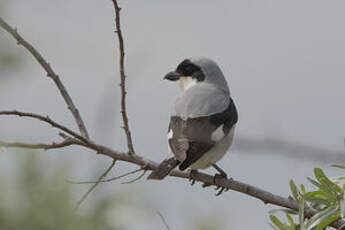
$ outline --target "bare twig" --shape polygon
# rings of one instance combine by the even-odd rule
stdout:
[[[121,184],[130,184],[139,180],[146,174],[147,170],[146,168],[145,170],[143,170],[142,174],[141,174],[137,177],[131,180],[126,182],[122,182]]]
[[[82,141],[87,141],[87,139],[83,137],[66,127],[57,123],[49,118],[48,116],[44,117],[44,116],[32,113],[22,112],[15,110],[11,111],[0,111],[0,115],[14,115],[22,117],[28,117],[43,121],[44,122],[49,124],[56,128],[57,128],[65,132]]]
[[[124,44],[120,21],[120,12],[121,8],[119,6],[117,2],[117,0],[112,0],[113,4],[114,4],[115,14],[115,18],[116,32],[118,37],[120,53],[120,77],[121,81],[120,85],[121,89],[121,111],[123,122],[123,128],[126,134],[127,141],[128,153],[131,155],[135,154],[130,130],[129,125],[126,107],[126,93],[127,95],[125,84],[125,77],[126,79],[124,68],[124,58],[125,54],[124,49]]]
[[[46,72],[48,77],[52,79],[56,85],[68,108],[71,112],[79,128],[81,135],[85,138],[89,138],[88,133],[80,114],[78,110],[75,106],[71,98],[63,84],[60,79],[58,75],[55,73],[50,65],[36,49],[28,42],[22,38],[15,28],[13,28],[8,24],[0,17],[0,26],[8,32],[17,41],[18,45],[21,45],[29,51],[39,63],[43,68]]]
[[[167,230],[170,230],[170,228],[165,219],[163,215],[158,211],[157,212],[157,213],[161,219],[163,223]]]
[[[225,187],[224,188],[242,193],[258,199],[262,201],[266,204],[271,204],[291,209],[297,211],[299,210],[299,204],[294,200],[277,195],[259,188],[233,179],[219,178],[215,179],[213,175],[209,175],[201,172],[196,172],[192,175],[194,180],[213,186]],[[74,138],[71,138],[71,142],[76,145],[80,145],[93,150],[99,153],[110,157],[116,160],[124,161],[132,163],[141,166],[141,168],[136,170],[117,177],[106,180],[104,181],[106,182],[118,179],[125,176],[141,171],[145,167],[150,170],[155,169],[159,164],[148,159],[138,155],[134,155],[130,156],[129,154],[111,149],[105,146],[97,144],[88,139],[82,138],[82,140]],[[182,178],[186,179],[190,179],[190,176],[188,172],[184,172],[177,170],[173,170],[170,175],[170,176]],[[307,207],[305,210],[305,216],[310,217],[319,212],[314,209]],[[333,227],[337,228],[345,224],[344,220],[340,219],[332,224]],[[44,119],[38,119],[46,122],[48,122]],[[68,133],[71,131],[63,130]],[[44,118],[43,116],[39,116],[39,118]],[[12,115],[13,111],[9,114]]]
[[[0,139],[0,147],[13,148],[17,148],[36,149],[43,149],[45,150],[54,149],[66,147],[74,144],[74,142],[70,139],[65,139],[64,141],[57,143],[53,142],[52,144],[38,143],[40,144],[31,144],[20,142],[9,142],[1,141]]]
[[[223,187],[227,189],[239,192],[261,200],[265,204],[272,204],[278,206],[288,208],[297,211],[299,210],[299,204],[295,200],[283,197],[264,190],[259,188],[233,179],[219,178],[215,179],[213,175],[209,175],[201,172],[196,172],[192,175],[194,180],[213,186]],[[111,157],[136,164],[142,166],[146,166],[151,170],[155,169],[158,165],[157,163],[145,158],[138,155],[133,156],[129,156],[128,154],[112,150],[104,146],[93,144],[92,146],[88,146],[100,153]],[[170,176],[182,178],[186,179],[190,179],[190,176],[188,172],[184,172],[177,170],[173,170],[170,174]],[[311,217],[319,211],[309,207],[305,207],[305,217]],[[345,223],[345,220],[340,219],[332,224],[333,227],[338,227]]]
[[[133,174],[137,173],[138,172],[144,170],[141,168],[139,169],[137,169],[126,173],[119,176],[114,177],[109,179],[99,180],[101,181],[94,181],[78,182],[74,182],[69,180],[66,182],[73,184],[94,184],[100,182],[107,182],[114,181],[127,176]]]
[[[114,166],[116,162],[116,161],[114,158],[111,164],[102,175],[98,178],[97,182],[88,189],[88,190],[81,198],[77,203],[74,210],[78,210],[83,201],[87,198],[89,194],[93,191],[102,180],[110,171]]]

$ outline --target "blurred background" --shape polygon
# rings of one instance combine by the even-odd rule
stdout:
[[[122,27],[125,39],[129,121],[137,153],[160,162],[167,154],[166,135],[170,112],[179,91],[176,85],[163,81],[163,76],[185,58],[192,56],[207,56],[217,61],[227,78],[232,96],[239,110],[239,118],[233,147],[219,164],[233,178],[285,196],[289,195],[288,181],[291,177],[298,183],[304,183],[314,167],[323,167],[329,176],[338,175],[339,171],[329,167],[330,163],[344,164],[345,109],[344,105],[345,89],[345,61],[344,1],[299,0],[283,1],[268,0],[194,1],[165,1],[121,1]],[[118,181],[101,184],[88,198],[76,214],[72,208],[87,189],[88,185],[70,185],[65,180],[95,180],[112,161],[108,158],[78,147],[70,147],[61,150],[39,151],[0,148],[0,227],[6,229],[166,229],[157,213],[162,213],[172,230],[203,229],[268,229],[268,210],[274,208],[252,198],[232,191],[215,198],[213,188],[202,189],[199,183],[191,187],[186,180],[168,178],[161,182],[141,180],[125,186]],[[118,44],[114,32],[114,11],[111,1],[72,0],[68,1],[26,0],[0,0],[0,15],[39,50],[60,76],[80,111],[93,140],[119,150],[126,148],[119,109],[120,93],[119,89]],[[53,83],[27,51],[20,46],[0,28],[0,110],[19,110],[47,115],[59,122],[77,130],[71,115]],[[58,131],[37,121],[1,116],[0,121],[0,140],[29,142],[33,143],[59,141]],[[132,170],[134,166],[119,162],[108,177]]]

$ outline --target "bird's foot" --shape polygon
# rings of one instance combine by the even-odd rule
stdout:
[[[220,186],[216,186],[215,190],[218,192],[214,195],[217,196],[221,195],[224,192],[228,191],[229,189],[225,187]],[[214,181],[214,184],[216,184],[216,180],[223,179],[227,179],[227,175],[225,174],[226,175],[222,174],[215,174],[214,179],[213,177]]]
[[[215,164],[211,165],[220,173],[215,174],[214,178],[213,179],[214,184],[216,184],[216,180],[219,179],[225,179],[223,178],[227,179],[228,177],[224,170],[223,170]],[[217,186],[215,190],[218,192],[214,195],[218,196],[222,194],[224,192],[228,191],[228,188],[223,187],[219,186]]]
[[[189,175],[189,181],[191,182],[190,185],[193,186],[194,185],[196,180],[194,176],[197,171],[198,170],[192,170],[194,169],[190,170]]]
[[[227,178],[227,176],[226,172],[217,165],[216,164],[212,164],[212,167],[218,171],[218,174],[215,175],[221,175],[219,176],[223,177]]]
[[[202,185],[203,188],[205,188],[213,185],[210,183],[204,182]]]

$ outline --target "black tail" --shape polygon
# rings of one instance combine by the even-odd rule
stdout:
[[[160,180],[164,179],[175,167],[179,165],[180,161],[179,161],[173,157],[171,158],[165,159],[164,161],[160,163],[156,169],[152,171],[152,172],[148,177],[147,179],[151,179]]]

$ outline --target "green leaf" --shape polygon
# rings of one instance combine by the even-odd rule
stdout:
[[[338,219],[339,219],[339,215],[334,215],[336,216],[332,216],[325,220],[321,223],[319,224],[315,230],[324,230],[325,228],[326,227],[330,225],[330,224]]]
[[[303,197],[306,198],[314,198],[327,199],[327,195],[322,190],[318,190],[316,191],[308,192],[303,194]]]
[[[299,219],[300,229],[302,230],[306,230],[305,224],[304,221],[304,216],[305,200],[303,199],[299,199]]]
[[[318,198],[305,198],[306,201],[310,202],[312,206],[320,206],[325,207],[325,206],[327,207],[332,206],[336,204],[336,202],[333,202],[333,203],[327,200]]]
[[[289,230],[290,229],[291,230],[295,230],[295,224],[291,216],[287,213],[286,212],[286,216],[289,222],[290,226]]]
[[[310,181],[308,182],[310,182],[315,186],[319,188],[320,190],[322,187],[322,185],[313,179],[309,177],[306,178]]]
[[[321,211],[313,216],[314,217],[310,218],[306,225],[307,230],[310,230],[314,228],[324,221],[337,214],[338,210],[338,207],[336,206],[331,206],[333,207],[329,207],[322,211]]]
[[[296,214],[298,214],[298,212],[295,212],[297,211],[290,209],[286,209],[282,208],[280,209],[274,209],[269,211],[269,214],[272,215],[278,212],[282,212],[295,215]]]
[[[338,186],[342,188],[343,192],[345,189],[345,176],[339,176],[331,178],[331,181],[338,185]]]
[[[331,181],[324,173],[321,168],[315,168],[314,171],[315,176],[319,182],[323,185],[327,186],[336,196],[338,193],[342,195],[343,193],[343,192],[340,187]]]
[[[324,192],[327,197],[327,199],[333,202],[337,202],[338,198],[336,193],[332,192],[332,191],[327,185],[318,183],[318,182],[314,180],[309,177],[306,178],[313,184],[313,185],[317,187]]]
[[[291,178],[289,185],[290,183],[290,189],[295,200],[298,201],[299,199],[299,193],[297,187],[292,179]]]
[[[304,185],[302,184],[300,184],[300,187],[302,194],[306,193],[306,190]]]
[[[340,209],[340,214],[341,218],[344,218],[345,214],[345,203],[344,198],[339,201]]]
[[[288,226],[280,221],[276,216],[272,215],[269,216],[271,221],[281,230],[289,230]]]
[[[304,194],[303,193],[303,198],[308,201],[312,203],[314,205],[318,205],[322,204],[328,206],[329,206],[336,203],[334,199],[332,203],[328,198],[327,194],[321,190],[316,190],[318,191],[308,192]]]
[[[335,164],[331,164],[331,167],[333,167],[345,169],[345,165]]]

